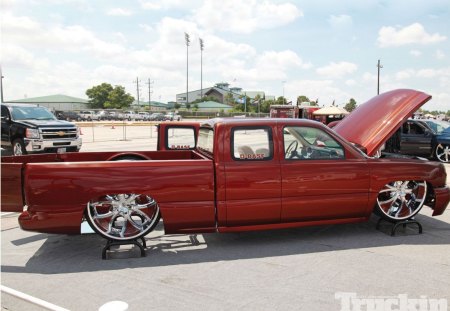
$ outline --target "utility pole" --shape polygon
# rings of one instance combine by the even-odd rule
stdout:
[[[185,33],[185,39],[187,55],[187,68],[186,72],[187,76],[186,83],[186,108],[189,102],[188,97],[188,67],[189,69],[188,63],[189,65],[188,58],[188,50],[190,42],[190,38],[189,34]]]
[[[199,40],[200,44],[201,56],[201,99],[203,98],[203,94],[202,79],[202,55],[204,47],[204,44],[203,39],[200,38]]]
[[[137,103],[139,107],[140,105],[140,98],[139,100],[140,93],[139,82],[140,82],[138,77],[135,79],[137,80],[132,82],[135,83],[136,83],[137,97]]]
[[[147,84],[148,86],[149,102],[149,112],[151,109],[151,94],[153,93],[152,86],[154,84],[154,80],[153,82],[149,77]]]
[[[381,94],[380,93],[380,69],[384,67],[380,64],[380,60],[378,60],[377,69],[378,67],[378,72],[377,87],[377,95]]]

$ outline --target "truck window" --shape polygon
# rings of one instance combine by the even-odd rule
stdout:
[[[283,132],[284,142],[285,159],[292,160],[303,160],[334,159],[344,159],[344,149],[335,139],[321,129],[310,127],[299,127],[289,126],[284,128]]]
[[[267,127],[260,128],[250,127],[240,127],[232,130],[231,148],[233,159],[238,160],[250,161],[259,160],[269,160],[273,158],[273,144],[271,128]]]
[[[198,142],[198,146],[199,150],[205,151],[211,153],[212,155],[214,148],[214,131],[210,128],[200,128],[199,133]]]
[[[167,127],[166,130],[167,144],[167,148],[176,150],[185,149],[195,149],[195,131],[193,127]]]

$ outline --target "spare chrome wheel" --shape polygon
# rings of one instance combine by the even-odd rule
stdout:
[[[439,144],[436,148],[435,151],[436,158],[440,161],[445,163],[449,163],[450,161],[450,146],[448,145]]]
[[[102,197],[97,200],[91,201],[87,204],[87,208],[85,214],[87,220],[91,227],[99,234],[105,238],[113,240],[133,240],[144,236],[153,230],[160,218],[160,211],[156,201],[148,196],[140,194],[110,194]]]
[[[425,181],[397,181],[386,184],[379,193],[377,199],[377,205],[375,211],[382,217],[393,222],[404,220],[411,218],[419,212],[425,202],[427,191],[427,185]]]

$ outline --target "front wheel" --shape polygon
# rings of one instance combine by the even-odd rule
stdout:
[[[15,139],[13,142],[12,147],[12,151],[14,156],[19,156],[27,154],[24,143],[22,139]]]
[[[146,195],[130,193],[131,194],[108,194],[92,201],[88,202],[85,216],[91,227],[100,235],[107,239],[125,241],[132,240],[143,237],[154,229],[160,218],[160,210],[155,200]]]
[[[440,144],[436,146],[435,153],[436,158],[440,161],[444,163],[449,163],[450,161],[450,146],[448,145]]]
[[[427,183],[424,181],[411,181],[407,180],[405,181],[396,181],[386,184],[379,193],[377,199],[377,203],[375,209],[375,213],[379,215],[383,218],[389,221],[395,222],[412,218],[420,211],[425,201],[427,193]]]

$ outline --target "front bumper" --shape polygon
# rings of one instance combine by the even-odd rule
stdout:
[[[437,216],[443,214],[448,205],[450,201],[450,188],[447,186],[440,188],[434,188],[435,201],[434,204],[433,212],[432,216]]]
[[[53,140],[33,139],[29,139],[25,138],[24,140],[25,148],[28,153],[51,152],[56,152],[61,149],[67,151],[79,151],[82,145],[82,141],[81,137],[74,139],[61,139]]]

